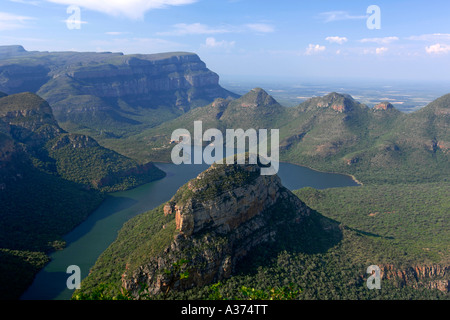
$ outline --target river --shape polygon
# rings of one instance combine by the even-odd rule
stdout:
[[[88,275],[90,269],[103,251],[115,240],[117,233],[125,222],[136,215],[152,209],[169,200],[182,185],[209,167],[208,165],[176,165],[168,163],[155,163],[159,168],[168,174],[164,178],[127,191],[111,193],[103,203],[82,223],[64,237],[67,244],[65,248],[50,255],[51,260],[36,276],[32,284],[21,297],[22,300],[69,300],[74,290],[67,289],[66,284],[67,278],[71,275],[66,273],[67,267],[71,265],[76,265],[80,267],[82,279]],[[319,172],[305,167],[281,162],[278,174],[284,186],[291,190],[295,190],[308,186],[320,189],[335,187],[354,186],[358,185],[351,177],[339,174]]]

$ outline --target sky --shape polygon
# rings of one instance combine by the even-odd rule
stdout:
[[[343,79],[356,81],[373,80],[433,81],[444,83],[450,80],[450,1],[338,0],[293,1],[279,0],[44,0],[0,0],[0,45],[20,44],[30,51],[102,51],[121,52],[125,54],[182,51],[197,53],[211,70],[228,79],[264,79],[278,81],[293,79],[339,80]]]

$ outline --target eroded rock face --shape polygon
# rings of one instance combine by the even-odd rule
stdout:
[[[284,223],[302,223],[310,213],[310,209],[287,189],[283,187],[278,176],[260,176],[260,168],[255,165],[214,165],[181,188],[177,193],[164,207],[164,215],[175,215],[177,234],[172,242],[159,257],[153,257],[149,262],[135,270],[124,274],[122,285],[133,294],[137,294],[142,284],[146,285],[150,294],[164,293],[168,288],[176,290],[205,285],[229,277],[234,270],[237,262],[248,254],[251,249],[260,244],[274,240],[277,234],[278,226]],[[168,270],[180,259],[185,259],[189,277],[186,279],[174,281],[174,274],[161,271]],[[288,216],[277,216],[281,210],[289,211]]]
[[[247,166],[237,169],[233,168],[225,171],[219,171],[217,179],[218,180],[203,182],[208,179],[211,171],[218,171],[216,167],[212,167],[198,176],[196,180],[190,181],[187,186],[190,192],[196,195],[200,194],[209,188],[220,189],[223,180],[230,176],[230,173],[237,173],[243,170],[244,174],[249,178],[248,183],[227,188],[225,188],[209,198],[193,196],[185,202],[178,202],[174,199],[164,206],[164,210],[165,214],[175,214],[177,227],[181,234],[191,235],[199,232],[206,228],[213,228],[220,233],[227,233],[236,228],[243,223],[249,220],[259,213],[265,210],[276,203],[283,196],[287,196],[278,191],[282,188],[279,177],[275,175],[266,177],[260,175],[259,168],[255,166]]]
[[[106,99],[102,102],[110,107],[119,108],[112,102],[116,99],[123,99],[132,106],[152,108],[162,105],[180,108],[187,110],[200,104],[207,104],[216,98],[238,97],[219,85],[219,76],[207,68],[205,63],[195,54],[187,52],[172,52],[168,53],[124,55],[120,53],[64,52],[28,52],[22,47],[0,46],[0,75],[0,90],[9,94],[27,91],[37,93],[49,102],[55,110],[55,115],[58,119],[64,117],[58,113],[69,113],[65,116],[74,117],[71,113],[83,108],[89,109],[96,99]],[[69,107],[66,100],[71,96],[81,97],[79,102],[72,100]],[[87,96],[96,97],[87,103],[82,99]]]
[[[415,288],[419,288],[436,289],[442,292],[446,293],[450,292],[450,282],[449,278],[450,274],[450,266],[437,265],[418,265],[403,269],[396,268],[392,265],[386,265],[380,266],[382,279],[387,279],[396,280],[397,284],[403,286],[411,286]]]
[[[387,110],[394,109],[394,107],[391,103],[387,102],[383,102],[381,103],[380,103],[376,105],[375,105],[373,109],[376,110]]]

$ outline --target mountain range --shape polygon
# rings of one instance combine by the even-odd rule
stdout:
[[[191,110],[177,118],[128,138],[130,144],[135,146],[129,155],[136,158],[151,160],[170,161],[171,133],[178,128],[184,128],[192,132],[194,120],[202,120],[204,129],[217,128],[223,131],[227,128],[258,129],[265,128],[269,129],[276,128],[280,130],[280,160],[311,167],[319,170],[351,174],[363,183],[394,183],[448,181],[450,174],[450,131],[448,130],[450,122],[450,95],[443,96],[418,111],[411,113],[402,113],[386,101],[371,108],[353,99],[350,95],[333,92],[322,97],[314,97],[295,107],[283,107],[263,89],[256,88],[239,98],[231,100],[219,98],[208,105]],[[126,154],[128,150],[117,147]]]
[[[216,299],[298,297],[299,289],[303,290],[302,298],[348,298],[352,299],[438,297],[448,292],[448,186],[450,175],[450,95],[442,96],[416,112],[402,113],[386,100],[370,108],[344,93],[332,92],[321,97],[313,97],[294,107],[284,107],[260,87],[240,96],[220,87],[218,75],[208,69],[196,54],[183,52],[125,55],[121,53],[29,52],[21,46],[0,46],[0,257],[0,287],[12,289],[1,291],[1,298],[18,297],[48,260],[47,253],[65,247],[62,237],[88,216],[112,191],[125,190],[165,176],[155,165],[154,161],[170,161],[172,131],[183,128],[193,132],[194,121],[202,120],[203,129],[280,129],[280,160],[310,167],[314,169],[351,175],[362,184],[356,192],[354,188],[338,188],[322,191],[309,188],[291,192],[282,186],[277,176],[260,177],[258,165],[230,166],[214,165],[179,189],[170,201],[127,222],[119,233],[117,240],[102,254],[74,298],[93,299],[110,297],[137,298],[144,292],[148,297],[199,298],[211,297]],[[372,263],[380,264],[388,284],[388,294],[364,291],[365,266]],[[331,289],[326,279],[334,279],[343,287],[339,290]],[[288,282],[301,286],[296,290]]]
[[[56,119],[62,127],[71,130],[86,130],[95,137],[121,136],[142,130],[178,116],[194,107],[204,105],[219,97],[237,97],[237,95],[222,88],[219,84],[219,76],[208,69],[196,54],[183,52],[125,55],[121,53],[57,52],[29,52],[20,46],[0,46],[0,91],[10,94],[28,91],[35,93],[48,101],[52,107]]]

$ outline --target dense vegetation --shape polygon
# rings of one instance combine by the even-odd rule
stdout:
[[[277,239],[276,243],[266,244],[251,252],[240,264],[236,274],[227,280],[207,286],[180,292],[172,291],[166,296],[150,297],[143,292],[141,299],[277,299],[325,300],[384,299],[448,299],[447,295],[437,290],[427,289],[426,284],[414,289],[410,282],[407,286],[401,278],[382,281],[381,290],[368,290],[366,283],[368,276],[365,269],[370,265],[396,264],[399,268],[407,260],[403,259],[405,252],[400,248],[386,242],[387,246],[380,245],[377,236],[341,225],[318,214],[314,214],[312,223],[304,227],[302,231],[296,230],[286,230],[282,237]],[[113,252],[109,248],[96,264],[95,275],[102,275],[95,283],[92,277],[81,285],[89,288],[74,294],[73,299],[133,299],[121,286],[118,275],[124,270],[125,262],[123,252]],[[321,225],[330,228],[334,228],[337,232],[330,233],[328,238],[321,237],[318,226]],[[119,262],[121,268],[117,268],[111,261]],[[122,233],[118,239],[124,240]],[[321,239],[320,245],[314,241]]]
[[[88,136],[65,133],[58,125],[47,102],[36,95],[29,93],[22,93],[9,96],[2,94],[0,98],[0,245],[1,254],[0,279],[0,299],[16,299],[30,283],[36,273],[48,260],[46,254],[54,250],[62,249],[65,244],[62,237],[87,217],[105,198],[105,191],[124,190],[163,177],[164,173],[152,164],[141,165],[136,161],[100,146],[97,142]]]
[[[363,186],[356,188],[333,188],[325,190],[317,190],[310,188],[305,188],[295,192],[307,205],[328,217],[339,221],[350,228],[361,231],[373,238],[380,250],[392,247],[403,252],[398,258],[400,262],[408,265],[422,263],[450,263],[450,226],[448,220],[448,215],[450,211],[450,183],[432,183],[430,184],[395,185],[379,185]]]
[[[0,191],[0,253],[1,257],[0,272],[0,299],[16,299],[31,283],[35,274],[49,261],[46,254],[54,250],[62,249],[65,243],[62,237],[87,217],[104,199],[104,195],[94,190],[88,190],[82,186],[45,173],[30,167],[21,167],[21,179],[13,183],[8,183],[5,190]]]
[[[300,199],[315,210],[310,224],[301,230],[287,227],[274,244],[261,246],[243,260],[234,276],[226,281],[182,292],[171,292],[162,298],[179,299],[245,299],[249,298],[342,299],[448,299],[448,294],[429,289],[418,279],[415,288],[401,279],[383,280],[382,290],[368,290],[365,284],[367,266],[374,264],[395,266],[400,269],[419,264],[449,264],[450,236],[448,217],[450,210],[450,143],[449,118],[450,94],[411,114],[404,114],[392,108],[375,110],[359,103],[349,96],[335,93],[311,99],[294,108],[284,108],[261,89],[255,89],[237,100],[218,99],[214,103],[191,110],[173,107],[189,95],[199,98],[189,107],[196,107],[208,103],[192,88],[187,92],[172,90],[163,95],[149,95],[142,99],[100,98],[86,91],[97,80],[74,81],[70,76],[49,77],[49,65],[60,71],[70,64],[72,76],[93,71],[99,75],[161,57],[145,58],[117,54],[29,53],[19,48],[17,54],[2,61],[2,76],[6,78],[28,71],[36,76],[35,82],[24,82],[21,89],[40,93],[51,100],[66,132],[56,123],[49,105],[36,95],[25,93],[8,96],[0,94],[0,299],[17,298],[35,274],[48,261],[47,252],[64,247],[62,236],[84,219],[105,197],[101,192],[126,189],[163,176],[159,170],[144,170],[139,164],[154,160],[167,160],[171,149],[170,134],[176,128],[192,129],[194,120],[203,120],[203,130],[209,128],[280,128],[281,159],[321,170],[352,174],[365,185],[357,188],[339,188],[320,191],[309,188],[296,191]],[[120,289],[120,280],[124,270],[136,268],[150,256],[158,255],[171,241],[175,233],[175,222],[172,216],[164,216],[161,207],[134,218],[124,225],[115,243],[104,252],[83,284],[83,293],[77,292],[73,297],[83,299],[130,299],[129,295]],[[202,197],[212,198],[217,191],[239,181],[230,181],[225,178],[212,188],[203,190]],[[85,134],[92,134],[103,145],[117,151],[106,149]],[[191,196],[190,191],[185,189],[184,196]],[[185,70],[190,76],[197,71]],[[174,105],[167,109],[168,100]],[[169,77],[181,75],[173,72]],[[243,174],[242,182],[249,178]]]
[[[169,215],[165,216],[163,212],[163,205],[159,207],[130,219],[121,229],[116,240],[101,255],[91,270],[91,275],[82,282],[82,293],[75,291],[74,296],[81,294],[86,298],[98,292],[99,286],[109,290],[104,293],[108,295],[115,294],[119,294],[122,274],[127,270],[134,270],[150,257],[160,254],[171,242],[175,234],[175,224],[174,215]],[[102,284],[107,284],[106,288]]]
[[[345,94],[331,93],[325,96],[312,98],[295,107],[287,108],[281,106],[263,90],[257,88],[238,99],[231,101],[218,98],[214,103],[190,111],[180,117],[126,138],[127,144],[110,138],[106,143],[113,148],[135,158],[149,160],[168,161],[172,146],[170,142],[172,130],[183,127],[192,133],[194,120],[203,121],[203,132],[209,128],[227,129],[272,128],[280,130],[280,160],[311,167],[318,170],[351,174],[365,184],[379,184],[414,183],[444,181],[450,180],[450,139],[449,96],[444,96],[418,111],[408,114],[399,111],[392,107],[385,110],[369,108]]]

